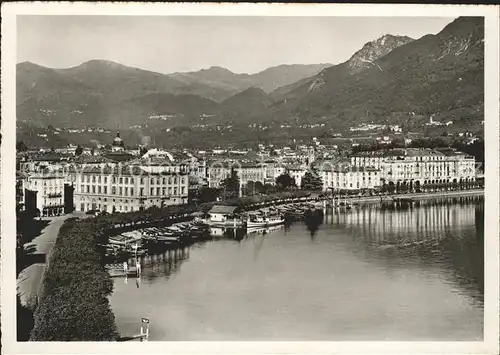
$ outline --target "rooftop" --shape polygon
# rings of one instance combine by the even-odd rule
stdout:
[[[238,208],[237,206],[231,206],[219,205],[215,205],[210,209],[209,213],[218,214],[231,214],[235,212]]]

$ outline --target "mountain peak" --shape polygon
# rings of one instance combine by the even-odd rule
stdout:
[[[203,69],[199,71],[202,72],[210,72],[219,73],[234,74],[232,71],[226,68],[219,66],[211,66],[207,69]]]
[[[109,60],[99,59],[94,59],[85,62],[73,68],[79,68],[77,67],[84,68],[127,68],[125,65],[115,62]]]
[[[407,36],[398,36],[386,34],[377,39],[367,43],[349,59],[348,64],[350,68],[356,71],[373,65],[375,60],[387,54],[399,46],[412,42],[414,39]]]

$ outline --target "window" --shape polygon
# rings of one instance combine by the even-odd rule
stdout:
[[[90,187],[88,184],[86,187],[86,192],[89,193],[90,193]]]
[[[112,182],[113,184],[116,183],[116,178],[114,175],[112,178]]]
[[[160,178],[157,178],[157,183],[158,185],[162,182],[160,182]]]
[[[166,178],[163,178],[163,183],[165,186],[166,182]]]
[[[119,183],[122,184],[123,183],[123,179],[121,176],[119,179]]]
[[[154,180],[152,177],[150,180],[150,184],[154,184]]]
[[[101,183],[101,176],[98,176],[98,183]]]
[[[81,177],[81,181],[83,184],[84,180],[85,180],[83,174]]]
[[[154,188],[151,187],[150,190],[150,195],[154,195]]]
[[[87,183],[90,183],[90,177],[91,176],[87,175]]]
[[[165,196],[166,194],[166,189],[164,186],[162,189],[162,195]]]
[[[168,184],[172,184],[172,179],[170,176],[168,179]]]
[[[144,194],[144,189],[142,186],[140,189],[140,196],[143,196]]]
[[[130,180],[130,184],[133,184],[134,182],[134,178],[131,177]]]
[[[140,178],[140,184],[143,185],[144,183],[144,178]]]
[[[100,195],[101,191],[101,186],[98,186],[98,192]]]
[[[92,182],[95,183],[96,181],[96,177],[94,174],[92,177]]]
[[[82,185],[80,191],[82,193],[86,192],[85,191],[85,186]]]
[[[177,177],[174,177],[174,184],[177,184]]]
[[[174,195],[177,195],[178,193],[178,188],[176,187],[174,187]]]
[[[159,196],[160,196],[160,187],[157,187],[156,190],[156,195]]]
[[[133,196],[134,194],[134,190],[131,186],[130,191],[130,195]]]
[[[114,185],[112,188],[112,194],[115,195],[116,193],[116,188]]]
[[[107,186],[105,186],[103,187],[104,191],[104,194],[107,194]]]
[[[183,185],[181,188],[181,194],[184,195],[185,193],[185,188]]]
[[[107,177],[104,177],[104,183],[107,184]]]
[[[123,189],[120,185],[119,190],[119,194],[120,196],[123,195]]]

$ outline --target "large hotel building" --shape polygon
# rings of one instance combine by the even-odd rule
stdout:
[[[188,166],[172,164],[164,160],[149,159],[145,161],[141,159],[124,164],[84,167],[80,170],[76,169],[73,171],[74,177],[74,198],[76,211],[98,210],[108,212],[124,212],[140,210],[155,206],[160,206],[186,204],[188,200]]]
[[[351,156],[351,164],[355,167],[370,167],[380,171],[381,184],[412,184],[417,185],[440,184],[449,184],[475,181],[476,175],[475,158],[466,154],[450,148],[436,149],[414,148],[408,149],[395,149],[375,151],[360,152]]]

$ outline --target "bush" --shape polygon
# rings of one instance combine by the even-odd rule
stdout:
[[[95,243],[99,225],[91,220],[67,220],[60,230],[58,238],[45,277],[39,305],[36,310],[34,326],[31,336],[31,340],[36,341],[113,341],[119,337],[114,316],[110,307],[108,297],[113,292],[113,284],[110,276],[102,267],[100,254]]]

